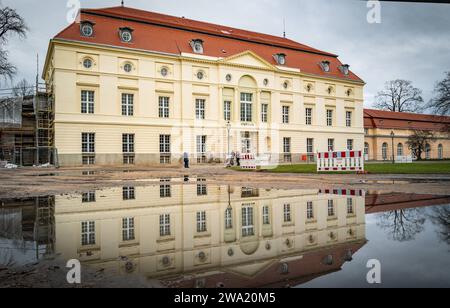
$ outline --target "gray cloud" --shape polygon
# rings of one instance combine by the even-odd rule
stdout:
[[[220,1],[198,0],[185,1],[177,0],[125,0],[128,6],[232,26],[281,36],[283,29],[283,18],[286,19],[288,37],[292,39],[319,49],[339,54],[342,61],[350,64],[353,71],[366,81],[366,106],[370,106],[376,93],[383,88],[385,81],[397,78],[412,80],[414,85],[422,89],[427,100],[431,97],[435,82],[442,78],[444,71],[450,70],[450,4],[428,4],[382,3],[382,24],[367,24],[366,17],[368,10],[364,1],[350,0],[276,0],[232,0]],[[39,53],[42,63],[46,53],[49,39],[67,25],[66,16],[68,9],[65,0],[48,0],[44,1],[26,0],[3,0],[2,3],[17,9],[24,16],[30,28],[28,38],[24,40],[12,39],[9,46],[11,60],[18,67],[19,73],[16,79],[26,78],[32,82],[36,74],[36,54]],[[120,0],[99,0],[95,1],[81,1],[83,7],[104,7],[120,5]]]

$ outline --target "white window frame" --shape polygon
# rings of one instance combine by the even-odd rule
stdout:
[[[307,146],[306,151],[307,149],[307,154],[314,154],[314,139],[312,138],[307,138]]]
[[[122,149],[124,154],[133,154],[135,151],[135,134],[122,134]]]
[[[328,217],[335,217],[336,212],[335,214],[334,200],[330,199],[328,201]]]
[[[347,214],[349,215],[353,215],[354,213],[354,203],[352,198],[347,198]]]
[[[203,120],[205,119],[206,101],[205,99],[196,99],[195,101],[195,105],[196,119],[199,120]]]
[[[353,151],[354,149],[354,139],[347,139],[347,150],[349,151]]]
[[[135,221],[134,217],[128,217],[122,219],[122,241],[124,242],[133,241],[136,239],[135,236]]]
[[[353,112],[351,111],[346,111],[346,127],[352,127],[352,122]]]
[[[225,229],[228,230],[233,229],[233,212],[232,208],[227,208],[225,211]]]
[[[197,233],[203,233],[207,232],[207,224],[206,211],[200,211],[196,213],[197,219]]]
[[[288,106],[284,105],[283,107],[282,105],[282,123],[285,124],[289,124],[290,119],[289,118],[290,106]]]
[[[328,127],[332,127],[333,125],[333,113],[334,113],[332,109],[327,109],[326,112],[326,124]]]
[[[314,219],[314,206],[312,201],[308,201],[307,204],[307,219],[310,220]]]
[[[333,152],[335,148],[335,139],[331,138],[329,138],[328,141],[328,152]]]
[[[159,138],[160,150],[160,154],[170,154],[171,152],[171,135],[160,135]]]
[[[241,115],[240,113],[241,122],[252,122],[253,120],[252,110],[253,106],[253,94],[251,93],[244,93],[244,92],[240,94],[241,99],[240,103],[241,105],[241,109],[240,107]]]
[[[224,120],[227,121],[231,121],[232,107],[232,102],[227,100],[228,101],[224,101]]]
[[[269,105],[267,103],[263,103],[262,105],[261,103],[261,122],[264,123],[268,123],[268,111]]]
[[[270,225],[270,209],[268,205],[264,205],[262,209],[262,219],[263,225]]]
[[[91,90],[81,90],[81,113],[84,114],[94,114],[95,110],[95,91]]]
[[[310,107],[306,107],[305,110],[305,124],[309,126],[313,125],[313,108]]]
[[[134,116],[134,94],[128,93],[122,93],[122,116]]]
[[[95,152],[95,133],[82,133],[81,139],[82,151],[83,154],[94,154]]]
[[[248,237],[253,236],[255,235],[254,220],[254,209],[253,204],[245,204],[243,205],[242,206],[242,237]]]
[[[82,246],[91,246],[96,244],[95,225],[95,221],[83,221],[85,222],[81,222],[81,242]]]
[[[171,236],[171,221],[170,214],[163,214],[161,215],[160,216],[160,237],[164,237]]]
[[[170,97],[164,96],[160,96],[159,99],[159,118],[169,118],[170,116]]]
[[[292,218],[291,205],[289,204],[284,204],[283,207],[283,213],[284,223],[292,223]]]

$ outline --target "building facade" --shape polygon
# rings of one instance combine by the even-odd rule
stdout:
[[[120,274],[138,273],[149,278],[165,281],[181,276],[185,278],[177,282],[184,286],[198,287],[202,286],[215,287],[218,282],[226,283],[225,287],[251,287],[268,285],[272,283],[324,274],[337,270],[366,242],[365,223],[365,197],[362,191],[348,191],[348,195],[336,195],[314,189],[292,190],[271,190],[208,184],[201,179],[193,179],[193,184],[179,185],[163,179],[160,185],[147,187],[126,187],[87,192],[79,196],[55,197],[55,217],[56,231],[55,252],[65,260],[76,258],[85,264]],[[287,271],[280,271],[280,266],[288,266]],[[328,263],[324,261],[331,254],[331,259]]]
[[[55,145],[61,167],[86,164],[110,165],[135,164],[143,165],[166,164],[178,164],[186,151],[194,161],[200,163],[223,160],[230,151],[260,155],[268,153],[273,161],[300,161],[308,154],[329,150],[362,149],[364,145],[363,114],[363,81],[338,60],[336,55],[315,49],[288,39],[123,7],[103,9],[81,9],[77,21],[55,36],[50,43],[43,75],[55,103]]]
[[[378,110],[364,109],[365,139],[365,154],[367,160],[390,161],[399,157],[406,156],[413,156],[412,152],[407,143],[409,137],[416,131],[430,131],[433,136],[427,145],[425,151],[422,156],[422,159],[431,160],[441,160],[450,158],[450,135],[449,131],[450,125],[450,117],[420,114],[391,112]]]

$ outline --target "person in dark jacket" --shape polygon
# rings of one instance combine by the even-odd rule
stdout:
[[[189,155],[186,151],[183,155],[184,161],[184,168],[189,168]]]

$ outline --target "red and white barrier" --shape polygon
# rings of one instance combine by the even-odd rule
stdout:
[[[362,197],[360,196],[365,196],[365,191],[360,189],[320,189],[319,192],[319,194],[331,195],[348,196],[357,196]]]
[[[364,159],[362,151],[346,151],[342,152],[332,152],[318,153],[317,166],[317,172],[359,172],[364,171]]]
[[[241,170],[242,169],[250,169],[252,170],[257,169],[257,165],[255,156],[252,154],[241,154],[240,163]]]

